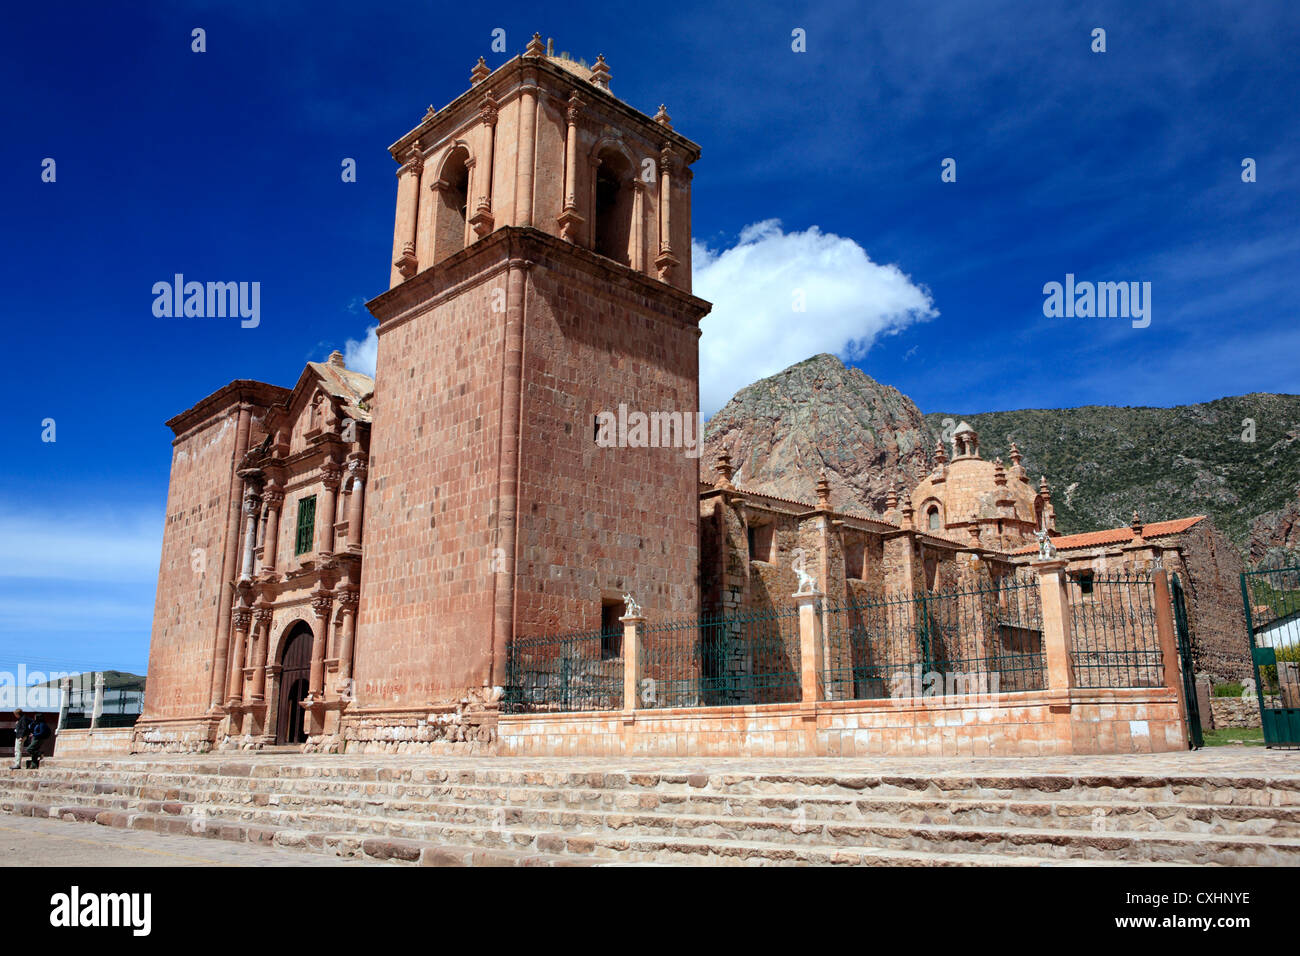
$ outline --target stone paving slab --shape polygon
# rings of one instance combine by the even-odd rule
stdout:
[[[171,835],[101,826],[96,824],[37,817],[0,816],[0,866],[150,867],[277,866],[381,866],[385,864],[372,860],[306,853],[290,848],[262,846],[218,840],[203,840],[183,835]]]

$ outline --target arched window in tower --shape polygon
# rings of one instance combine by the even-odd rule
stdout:
[[[940,529],[940,520],[938,507],[932,504],[927,513],[927,517],[928,529],[932,531],[936,531]]]
[[[468,151],[461,145],[451,151],[444,163],[436,186],[439,196],[435,214],[434,260],[439,261],[465,248],[467,233],[467,215],[469,184]]]
[[[610,148],[601,152],[596,170],[595,189],[595,217],[594,232],[596,252],[623,265],[630,265],[630,253],[633,203],[632,168],[626,157],[618,150]]]

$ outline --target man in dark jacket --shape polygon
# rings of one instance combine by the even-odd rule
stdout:
[[[40,753],[43,742],[51,733],[43,715],[37,714],[30,724],[28,744],[24,750],[29,759],[29,766],[33,769],[37,769],[39,765],[41,753]]]
[[[14,757],[12,769],[21,769],[23,748],[31,734],[32,721],[24,715],[22,709],[18,709],[14,711],[15,720],[14,733]]]

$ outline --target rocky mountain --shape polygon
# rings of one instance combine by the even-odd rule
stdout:
[[[801,500],[814,500],[819,472],[825,468],[835,508],[869,514],[883,512],[890,484],[896,477],[911,486],[929,470],[929,454],[935,438],[917,406],[898,390],[877,382],[856,368],[848,368],[835,356],[822,353],[742,389],[708,422],[705,432],[704,477],[710,480],[716,455],[724,446],[730,453],[735,471],[733,481],[748,489]]]
[[[880,513],[890,481],[897,478],[910,487],[929,469],[934,441],[964,419],[979,432],[983,457],[1007,457],[1010,441],[1018,443],[1031,476],[1046,474],[1053,490],[1059,529],[1066,533],[1126,525],[1134,509],[1148,522],[1208,512],[1224,532],[1256,560],[1279,548],[1300,548],[1300,395],[1259,393],[1170,408],[1093,406],[984,413],[973,411],[921,413],[908,397],[827,355],[818,355],[741,390],[706,427],[706,478],[718,449],[725,446],[732,455],[738,485],[783,496],[811,500],[819,469],[826,467],[835,505]]]

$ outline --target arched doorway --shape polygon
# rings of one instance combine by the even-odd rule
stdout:
[[[308,694],[313,633],[309,625],[301,621],[294,625],[284,644],[280,659],[279,698],[277,710],[276,741],[278,745],[305,743],[307,739],[304,722],[305,712],[299,704]]]

